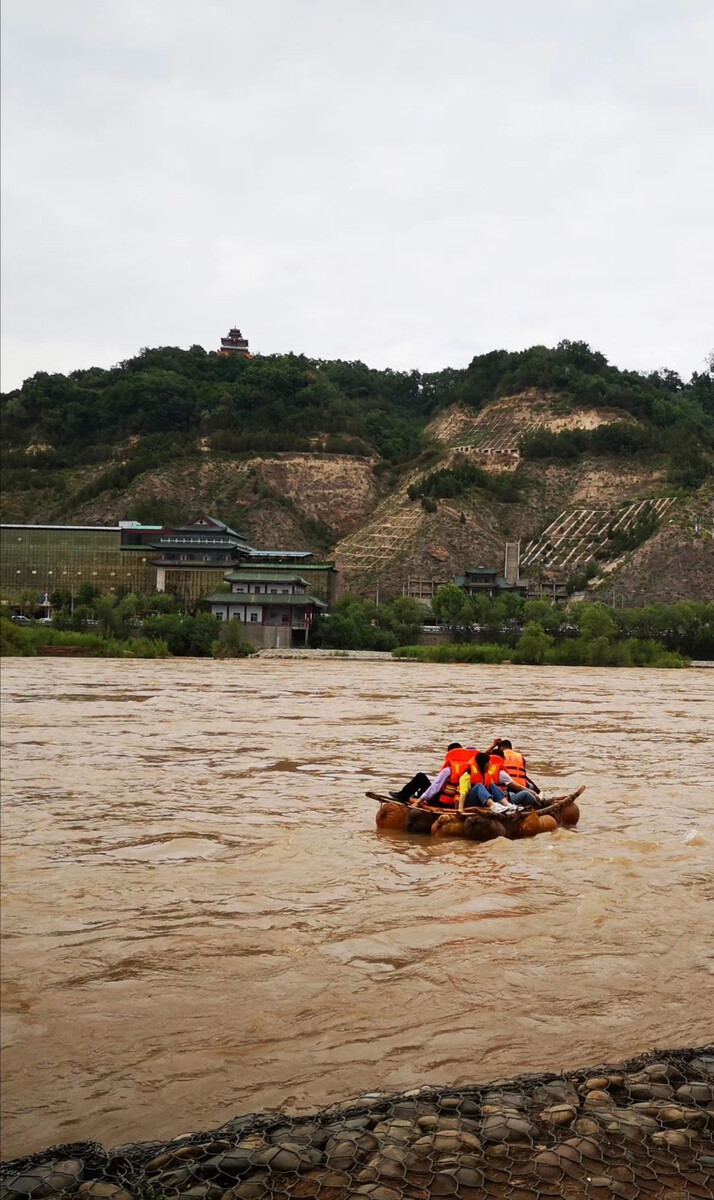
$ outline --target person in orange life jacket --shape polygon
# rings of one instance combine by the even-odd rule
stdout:
[[[448,746],[442,769],[433,781],[424,773],[417,773],[400,791],[389,791],[390,797],[401,802],[418,802],[423,805],[448,809],[457,807],[459,781],[463,772],[475,753],[475,747],[464,748],[460,743],[452,743]],[[495,741],[490,749],[495,747]]]
[[[524,756],[512,748],[512,742],[508,739],[501,739],[497,744],[494,753],[503,759],[503,767],[499,782],[500,786],[506,783],[511,801],[524,807],[534,808],[538,807],[537,795],[540,795],[540,788],[527,776],[526,763]]]
[[[501,776],[512,782],[503,770],[503,760],[488,752],[479,752],[474,757],[459,781],[459,811],[476,807],[484,807],[500,812],[514,812],[518,806],[510,803],[506,792],[499,785]]]

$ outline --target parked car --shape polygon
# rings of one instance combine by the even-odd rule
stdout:
[[[32,621],[28,618],[21,614],[15,614],[11,616],[11,621],[16,624],[22,626],[32,626]]]

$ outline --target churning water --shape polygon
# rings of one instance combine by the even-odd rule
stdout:
[[[402,1088],[420,1082],[455,1084],[621,1058],[655,1046],[693,1045],[711,1036],[714,825],[714,672],[460,666],[360,661],[61,661],[33,659],[4,662],[3,1057],[5,1156],[88,1137],[108,1144],[214,1126],[237,1113],[282,1106],[294,1113],[369,1090]],[[375,806],[363,793],[401,783],[418,769],[436,770],[449,740],[486,744],[494,734],[512,737],[547,793],[565,792],[586,783],[580,828],[521,842],[445,842],[374,831]]]

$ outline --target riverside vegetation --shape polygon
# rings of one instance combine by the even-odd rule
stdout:
[[[50,598],[56,609],[51,625],[36,622],[21,627],[9,620],[9,609],[0,610],[0,655],[33,656],[43,652],[46,647],[67,647],[86,656],[151,658],[173,656],[228,658],[246,657],[254,652],[254,648],[242,639],[240,623],[233,621],[221,627],[208,612],[185,612],[176,598],[166,593],[111,595],[102,595],[90,584],[83,584],[78,593],[78,603],[72,608],[69,593],[55,592]]]
[[[691,659],[714,659],[714,604],[687,602],[638,608],[613,608],[599,603],[571,602],[565,609],[544,600],[527,600],[511,595],[495,599],[485,596],[470,597],[454,584],[438,590],[429,609],[409,597],[399,597],[380,605],[349,595],[337,600],[330,614],[320,617],[310,634],[310,646],[338,651],[361,650],[392,652],[397,657],[439,662],[514,663],[564,665],[682,667]],[[223,658],[244,657],[255,651],[242,637],[241,622],[231,621],[217,627],[216,619],[206,612],[185,613],[176,598],[161,592],[151,595],[100,596],[90,585],[83,585],[73,612],[68,597],[56,592],[52,599],[58,606],[51,626],[37,623],[22,627],[10,622],[8,609],[0,619],[0,650],[3,655],[32,656],[49,646],[74,646],[96,656],[164,657],[168,655]],[[437,620],[450,631],[452,642],[430,646],[414,644],[427,618]]]
[[[408,605],[420,606],[404,597],[394,603],[403,619],[395,623],[393,606],[384,614],[371,603],[347,596],[336,604],[331,616],[321,618],[314,636],[315,643],[327,647],[349,649],[391,649],[395,656],[433,662],[514,663],[564,665],[684,667],[689,658],[714,659],[714,604],[684,603],[635,609],[615,609],[599,603],[573,602],[565,609],[544,600],[527,601],[513,595],[501,598],[470,597],[453,584],[438,590],[431,605],[434,616],[450,629],[453,642],[434,646],[413,645],[409,625],[404,619]]]

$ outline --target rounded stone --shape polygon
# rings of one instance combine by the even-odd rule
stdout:
[[[580,1099],[574,1086],[567,1080],[559,1079],[540,1086],[535,1090],[533,1098],[537,1103],[552,1106],[557,1103],[564,1103],[579,1107]]]
[[[145,1164],[144,1171],[147,1173],[152,1173],[160,1170],[164,1167],[169,1165],[173,1160],[173,1155],[170,1153],[162,1153]]]
[[[348,1196],[347,1200],[352,1200],[353,1197],[358,1197],[362,1200],[362,1197],[367,1196],[371,1197],[371,1200],[402,1200],[402,1192],[381,1184],[367,1184],[359,1188]]]
[[[661,1102],[649,1101],[637,1101],[629,1106],[630,1110],[638,1114],[654,1118],[657,1117],[661,1109]]]
[[[534,1125],[525,1117],[506,1114],[495,1114],[485,1117],[482,1128],[482,1135],[485,1140],[491,1142],[503,1142],[507,1143],[533,1141],[536,1133]]]
[[[528,1106],[527,1098],[520,1092],[504,1090],[500,1091],[493,1091],[487,1093],[483,1099],[483,1104],[492,1106],[497,1109],[505,1108],[526,1109]]]
[[[298,1172],[309,1169],[321,1160],[321,1155],[316,1151],[311,1151],[297,1143],[285,1143],[280,1146],[276,1146],[258,1153],[255,1160],[258,1164],[267,1166],[271,1171],[279,1173]]]
[[[283,1144],[288,1142],[315,1146],[319,1148],[327,1141],[329,1135],[323,1127],[313,1123],[306,1123],[301,1125],[280,1126],[269,1134],[269,1141],[274,1144]]]
[[[511,1152],[509,1146],[503,1143],[494,1143],[492,1144],[488,1144],[484,1149],[489,1158],[503,1158],[510,1157]]]
[[[602,1150],[599,1144],[593,1138],[581,1137],[576,1138],[569,1138],[563,1143],[563,1147],[567,1147],[578,1155],[586,1162],[598,1162],[602,1160]]]
[[[627,1089],[631,1098],[636,1099],[645,1099],[649,1098],[662,1099],[671,1099],[674,1095],[674,1090],[670,1084],[655,1082],[650,1082],[646,1083],[641,1083],[627,1084]]]
[[[644,1069],[644,1073],[651,1078],[665,1082],[679,1074],[671,1065],[665,1062],[657,1062],[652,1064],[648,1064]]]
[[[202,1172],[212,1169],[229,1178],[239,1178],[249,1172],[252,1166],[257,1160],[257,1154],[261,1152],[257,1147],[246,1152],[237,1147],[232,1152],[213,1157],[201,1165]],[[166,1177],[162,1174],[162,1179]]]
[[[132,1194],[123,1189],[119,1184],[108,1181],[98,1181],[90,1181],[80,1184],[77,1194],[82,1197],[93,1198],[96,1200],[132,1200]]]
[[[261,1200],[271,1195],[271,1189],[269,1183],[267,1179],[253,1179],[244,1181],[238,1185],[228,1193],[224,1193],[222,1199],[234,1200]]]
[[[656,1132],[652,1134],[652,1141],[660,1145],[664,1145],[673,1149],[684,1148],[689,1148],[694,1137],[696,1136],[694,1130],[686,1129],[670,1129],[663,1131]]]
[[[221,1200],[223,1193],[223,1187],[208,1182],[203,1184],[198,1184],[180,1193],[180,1200]]]
[[[593,1089],[587,1093],[584,1102],[584,1107],[589,1108],[601,1108],[605,1106],[609,1106],[614,1104],[614,1100],[608,1092],[601,1089]]]
[[[603,1091],[607,1089],[609,1082],[608,1076],[596,1076],[588,1078],[585,1082],[585,1087],[587,1091]]]
[[[599,1133],[600,1127],[598,1123],[592,1116],[585,1116],[577,1119],[573,1127],[575,1132],[582,1136],[586,1136]]]
[[[454,1174],[442,1171],[440,1171],[433,1175],[429,1185],[429,1196],[445,1196],[457,1194],[459,1191],[459,1185]]]
[[[185,1145],[177,1148],[171,1152],[173,1159],[179,1162],[188,1161],[196,1161],[208,1157],[211,1152],[203,1145]],[[231,1148],[227,1143],[225,1148]]]
[[[691,1060],[690,1067],[707,1075],[714,1077],[714,1055],[702,1054]]]
[[[449,1117],[432,1115],[428,1115],[423,1117],[418,1118],[417,1125],[420,1130],[425,1131],[432,1131],[438,1129],[457,1129],[461,1126],[458,1117]]]
[[[195,1174],[188,1168],[184,1167],[164,1172],[160,1174],[157,1180],[152,1180],[152,1184],[157,1190],[176,1189],[180,1190],[185,1184],[189,1185],[195,1181]]]
[[[420,1158],[430,1157],[434,1154],[457,1153],[472,1150],[478,1150],[481,1145],[479,1138],[465,1130],[438,1130],[428,1135],[422,1137],[412,1144],[412,1150]]]
[[[618,1110],[605,1114],[604,1127],[607,1132],[618,1134],[628,1140],[640,1140],[644,1134],[658,1128],[657,1122],[652,1119],[633,1112],[632,1110]]]
[[[402,1119],[396,1119],[383,1122],[375,1126],[372,1133],[380,1142],[384,1141],[392,1143],[406,1143],[419,1136],[419,1126],[414,1122]],[[436,1120],[436,1118],[422,1118],[426,1120]]]
[[[691,1103],[706,1104],[714,1100],[714,1089],[711,1085],[700,1082],[691,1082],[680,1086],[676,1090],[675,1095],[677,1099],[686,1103]]]
[[[673,1126],[686,1126],[689,1120],[693,1115],[695,1119],[704,1115],[697,1110],[686,1109],[676,1105],[663,1105],[658,1112],[659,1121],[666,1125]]]
[[[575,1107],[569,1104],[559,1104],[542,1110],[540,1114],[540,1119],[548,1123],[558,1127],[568,1126],[572,1124],[577,1115],[577,1111]]]
[[[77,1160],[63,1160],[55,1163],[44,1164],[26,1169],[23,1173],[6,1180],[5,1184],[8,1196],[31,1196],[36,1200],[76,1187],[82,1168],[82,1163]]]
[[[405,1145],[387,1144],[380,1151],[372,1156],[367,1163],[367,1167],[376,1172],[377,1175],[392,1178],[403,1178],[405,1173],[405,1164],[409,1158],[409,1150]]]
[[[554,1182],[560,1179],[563,1173],[563,1168],[557,1153],[552,1150],[545,1150],[537,1155],[533,1161],[532,1169],[541,1179]]]
[[[378,1145],[378,1140],[373,1133],[364,1129],[356,1129],[342,1128],[327,1142],[326,1149],[332,1144],[337,1142],[342,1143],[352,1143],[358,1148],[367,1151],[376,1149]]]

